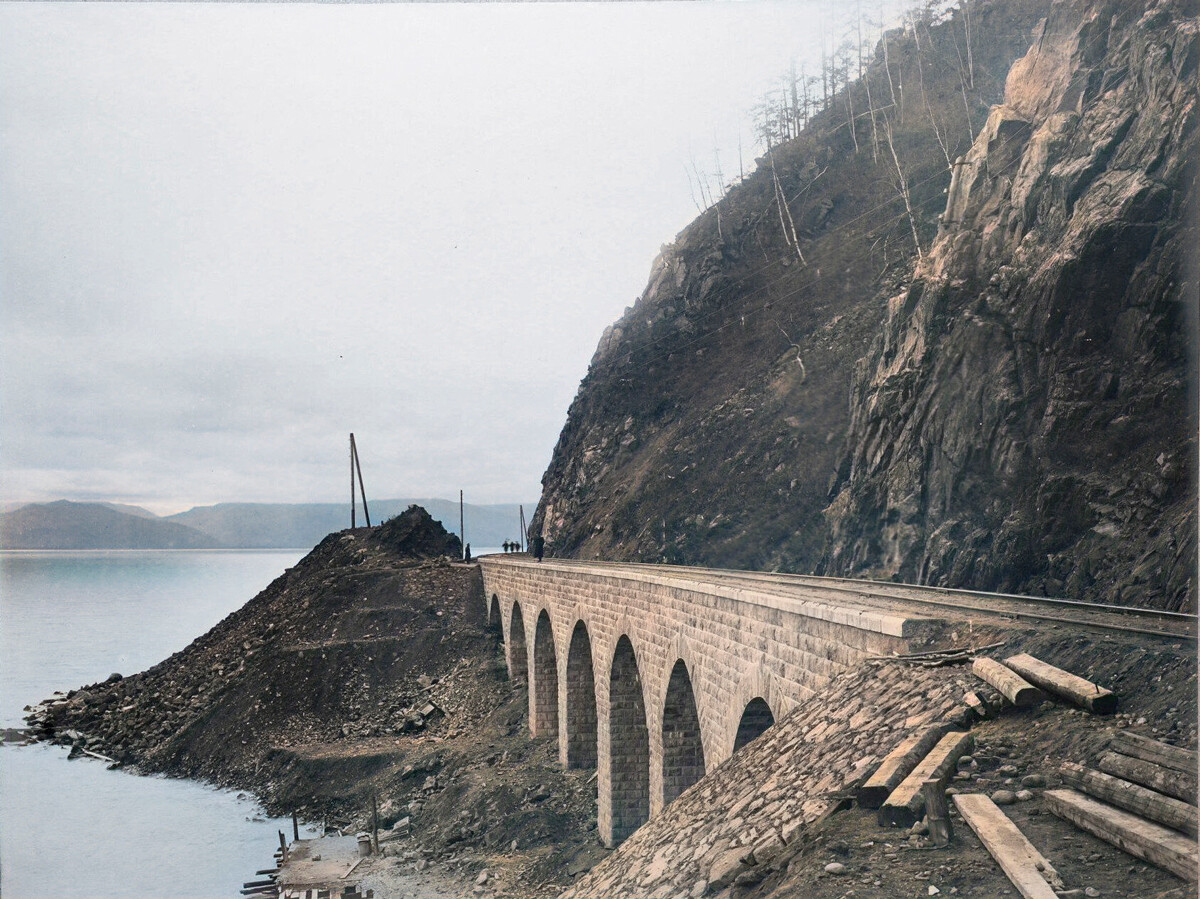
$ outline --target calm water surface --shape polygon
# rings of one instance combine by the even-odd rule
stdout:
[[[254,802],[192,782],[132,776],[89,760],[66,761],[65,748],[11,746],[0,749],[0,891],[6,899],[33,897],[131,897],[138,896],[237,897],[242,883],[269,864],[279,829],[290,830],[290,822],[265,820]],[[128,674],[142,670],[180,649],[243,604],[303,555],[299,550],[231,552],[0,552],[0,726],[21,726],[24,705],[117,673]]]

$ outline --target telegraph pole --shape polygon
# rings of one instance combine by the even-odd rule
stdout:
[[[465,538],[465,520],[464,509],[463,492],[460,488],[460,540],[463,557],[465,560],[465,549],[466,545]]]
[[[358,487],[361,493],[362,503],[367,527],[371,527],[369,512],[359,458],[353,433],[350,433],[350,484],[351,506],[351,529],[356,528],[355,489],[355,475],[357,470]]]

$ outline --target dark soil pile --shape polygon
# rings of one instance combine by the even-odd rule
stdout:
[[[460,542],[416,506],[383,525],[332,534],[255,598],[183,650],[143,673],[91,685],[40,705],[28,718],[36,736],[104,754],[140,771],[192,777],[256,793],[273,813],[300,812],[302,818],[356,830],[369,827],[374,799],[385,838],[394,822],[409,817],[413,835],[401,841],[383,840],[398,865],[488,866],[494,876],[488,892],[557,893],[556,872],[595,859],[595,787],[586,774],[564,773],[557,767],[557,746],[528,739],[526,692],[508,683],[498,634],[488,631],[479,568],[457,562]]]

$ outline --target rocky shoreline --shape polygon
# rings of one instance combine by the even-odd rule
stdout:
[[[478,566],[458,563],[458,541],[417,507],[386,524],[331,535],[257,596],[183,650],[146,671],[90,685],[52,698],[28,711],[29,734],[35,739],[73,746],[73,753],[97,753],[134,772],[186,777],[253,793],[271,814],[291,814],[353,831],[368,826],[375,798],[383,831],[408,818],[410,836],[386,845],[388,863],[396,872],[414,874],[436,869],[474,895],[478,870],[485,866],[494,873],[480,895],[556,895],[569,868],[586,868],[605,853],[596,846],[594,784],[583,774],[558,770],[556,747],[528,739],[526,693],[508,682],[498,635],[488,630]]]

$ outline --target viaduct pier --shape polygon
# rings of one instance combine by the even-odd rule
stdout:
[[[481,560],[489,624],[502,630],[509,677],[528,684],[530,734],[557,740],[562,765],[597,770],[599,832],[606,845],[616,846],[690,786],[840,673],[870,658],[988,641],[1014,619],[1029,618],[1187,638],[1195,635],[1194,616],[876,582],[667,566],[549,560],[539,563],[525,556],[485,556]]]

